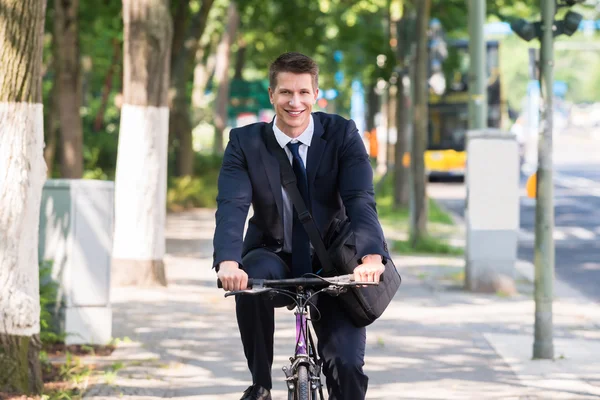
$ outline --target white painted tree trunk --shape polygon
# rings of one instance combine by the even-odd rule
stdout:
[[[173,29],[168,0],[123,0],[124,39],[123,87],[124,105],[121,111],[121,121],[115,185],[115,227],[112,266],[112,284],[117,285],[166,285],[163,257],[165,252],[165,225],[169,112],[168,103],[171,51]]]
[[[137,106],[126,104],[122,109],[115,189],[115,225],[113,255],[113,272],[116,276],[113,281],[121,285],[134,284],[148,284],[157,279],[164,284],[163,259],[165,251],[165,236],[167,165],[169,107]]]
[[[39,291],[38,239],[39,221],[42,188],[46,178],[46,166],[43,156],[43,105],[21,102],[0,102],[0,330],[3,334],[21,336],[32,336],[40,332],[39,318],[40,314]]]
[[[6,392],[40,394],[43,387],[39,352],[41,345],[39,338],[40,322],[38,247],[39,218],[42,188],[46,177],[46,167],[43,155],[43,117],[41,77],[46,0],[0,0],[0,335],[0,392]]]

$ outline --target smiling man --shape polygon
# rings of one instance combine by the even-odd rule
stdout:
[[[297,177],[298,188],[321,234],[324,238],[337,220],[350,219],[356,242],[356,249],[362,261],[354,271],[357,280],[377,282],[384,270],[384,262],[389,258],[375,207],[372,171],[364,144],[354,122],[335,115],[311,111],[318,95],[318,67],[312,59],[299,53],[284,53],[272,63],[269,73],[270,82],[269,93],[276,115],[272,123],[258,123],[231,130],[219,178],[214,246],[214,266],[225,290],[245,290],[249,278],[280,279],[318,272],[322,268],[313,252],[307,235],[286,192],[282,188],[278,161],[268,148],[266,142],[274,137],[286,153]],[[318,340],[318,349],[324,361],[323,370],[331,400],[364,400],[369,380],[363,371],[366,333],[365,328],[355,326],[338,304],[338,299],[324,295],[317,297],[316,304],[321,316],[314,324]],[[283,306],[264,296],[239,296],[236,300],[236,313],[242,341],[253,383],[244,393],[242,399],[271,399],[274,325],[274,307]],[[243,239],[243,231],[250,203],[254,212]]]

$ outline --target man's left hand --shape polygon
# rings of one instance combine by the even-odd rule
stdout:
[[[355,281],[362,282],[379,282],[381,276],[385,270],[385,268],[381,255],[368,255],[363,257],[362,264],[357,266],[354,270],[354,277]]]

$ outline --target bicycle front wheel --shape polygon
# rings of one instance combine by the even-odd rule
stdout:
[[[317,400],[312,398],[311,393],[311,385],[309,379],[308,368],[304,365],[300,365],[297,372],[296,395],[295,400]]]

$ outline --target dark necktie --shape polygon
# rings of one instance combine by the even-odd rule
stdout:
[[[293,207],[292,251],[292,273],[296,278],[312,271],[310,255],[310,243],[308,235],[299,219],[295,207]],[[308,187],[306,170],[299,152],[299,147],[302,143],[298,142],[296,143],[288,143],[288,147],[293,155],[292,164],[293,170],[296,176],[297,186],[308,210],[310,210],[310,205],[308,193]]]

